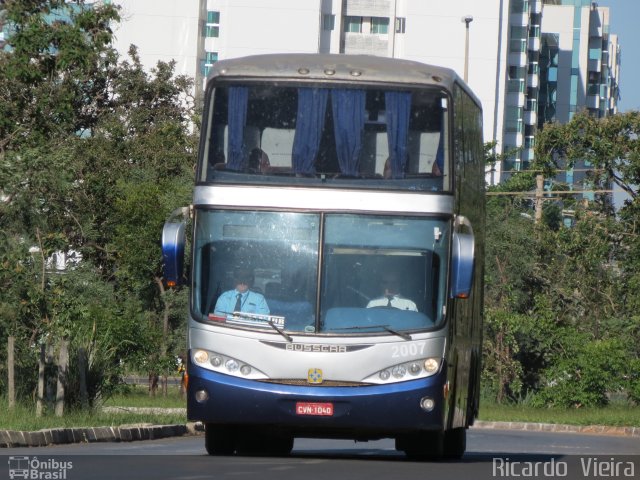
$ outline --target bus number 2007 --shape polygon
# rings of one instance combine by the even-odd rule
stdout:
[[[424,354],[426,344],[427,343],[423,342],[421,343],[401,344],[392,346],[392,358],[398,358],[411,356],[422,355]]]

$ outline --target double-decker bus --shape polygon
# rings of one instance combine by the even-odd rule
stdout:
[[[481,103],[452,70],[410,61],[369,56],[306,54],[273,54],[218,61],[213,67],[207,83],[193,204],[167,220],[163,233],[165,276],[170,285],[181,281],[187,222],[192,234],[189,280],[191,289],[188,325],[188,419],[205,424],[205,446],[209,454],[259,453],[288,454],[296,437],[346,438],[362,441],[393,437],[397,449],[417,458],[460,457],[465,451],[466,430],[478,413],[481,358],[484,214],[484,178]]]

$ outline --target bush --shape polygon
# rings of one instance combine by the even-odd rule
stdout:
[[[629,387],[629,371],[628,352],[623,343],[618,339],[602,340],[587,340],[583,337],[576,335],[573,342],[566,344],[574,347],[567,350],[565,355],[559,358],[545,372],[546,384],[534,399],[536,405],[580,408],[606,406],[609,402],[609,393],[623,391]]]

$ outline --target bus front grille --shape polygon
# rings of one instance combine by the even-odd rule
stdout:
[[[326,387],[354,387],[369,386],[374,384],[362,382],[334,381],[335,380],[325,380],[320,384],[314,384],[308,383],[307,379],[263,379],[262,382],[268,383],[288,385],[301,386]]]

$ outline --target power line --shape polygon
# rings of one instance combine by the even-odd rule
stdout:
[[[615,190],[574,190],[572,191],[548,191],[543,193],[543,195],[554,195],[558,194],[563,195],[594,194],[609,193],[615,193]],[[503,195],[507,196],[512,195],[528,195],[535,196],[537,192],[533,191],[522,191],[520,192],[486,192],[486,196],[499,196]],[[543,198],[548,198],[550,197],[543,196]]]

